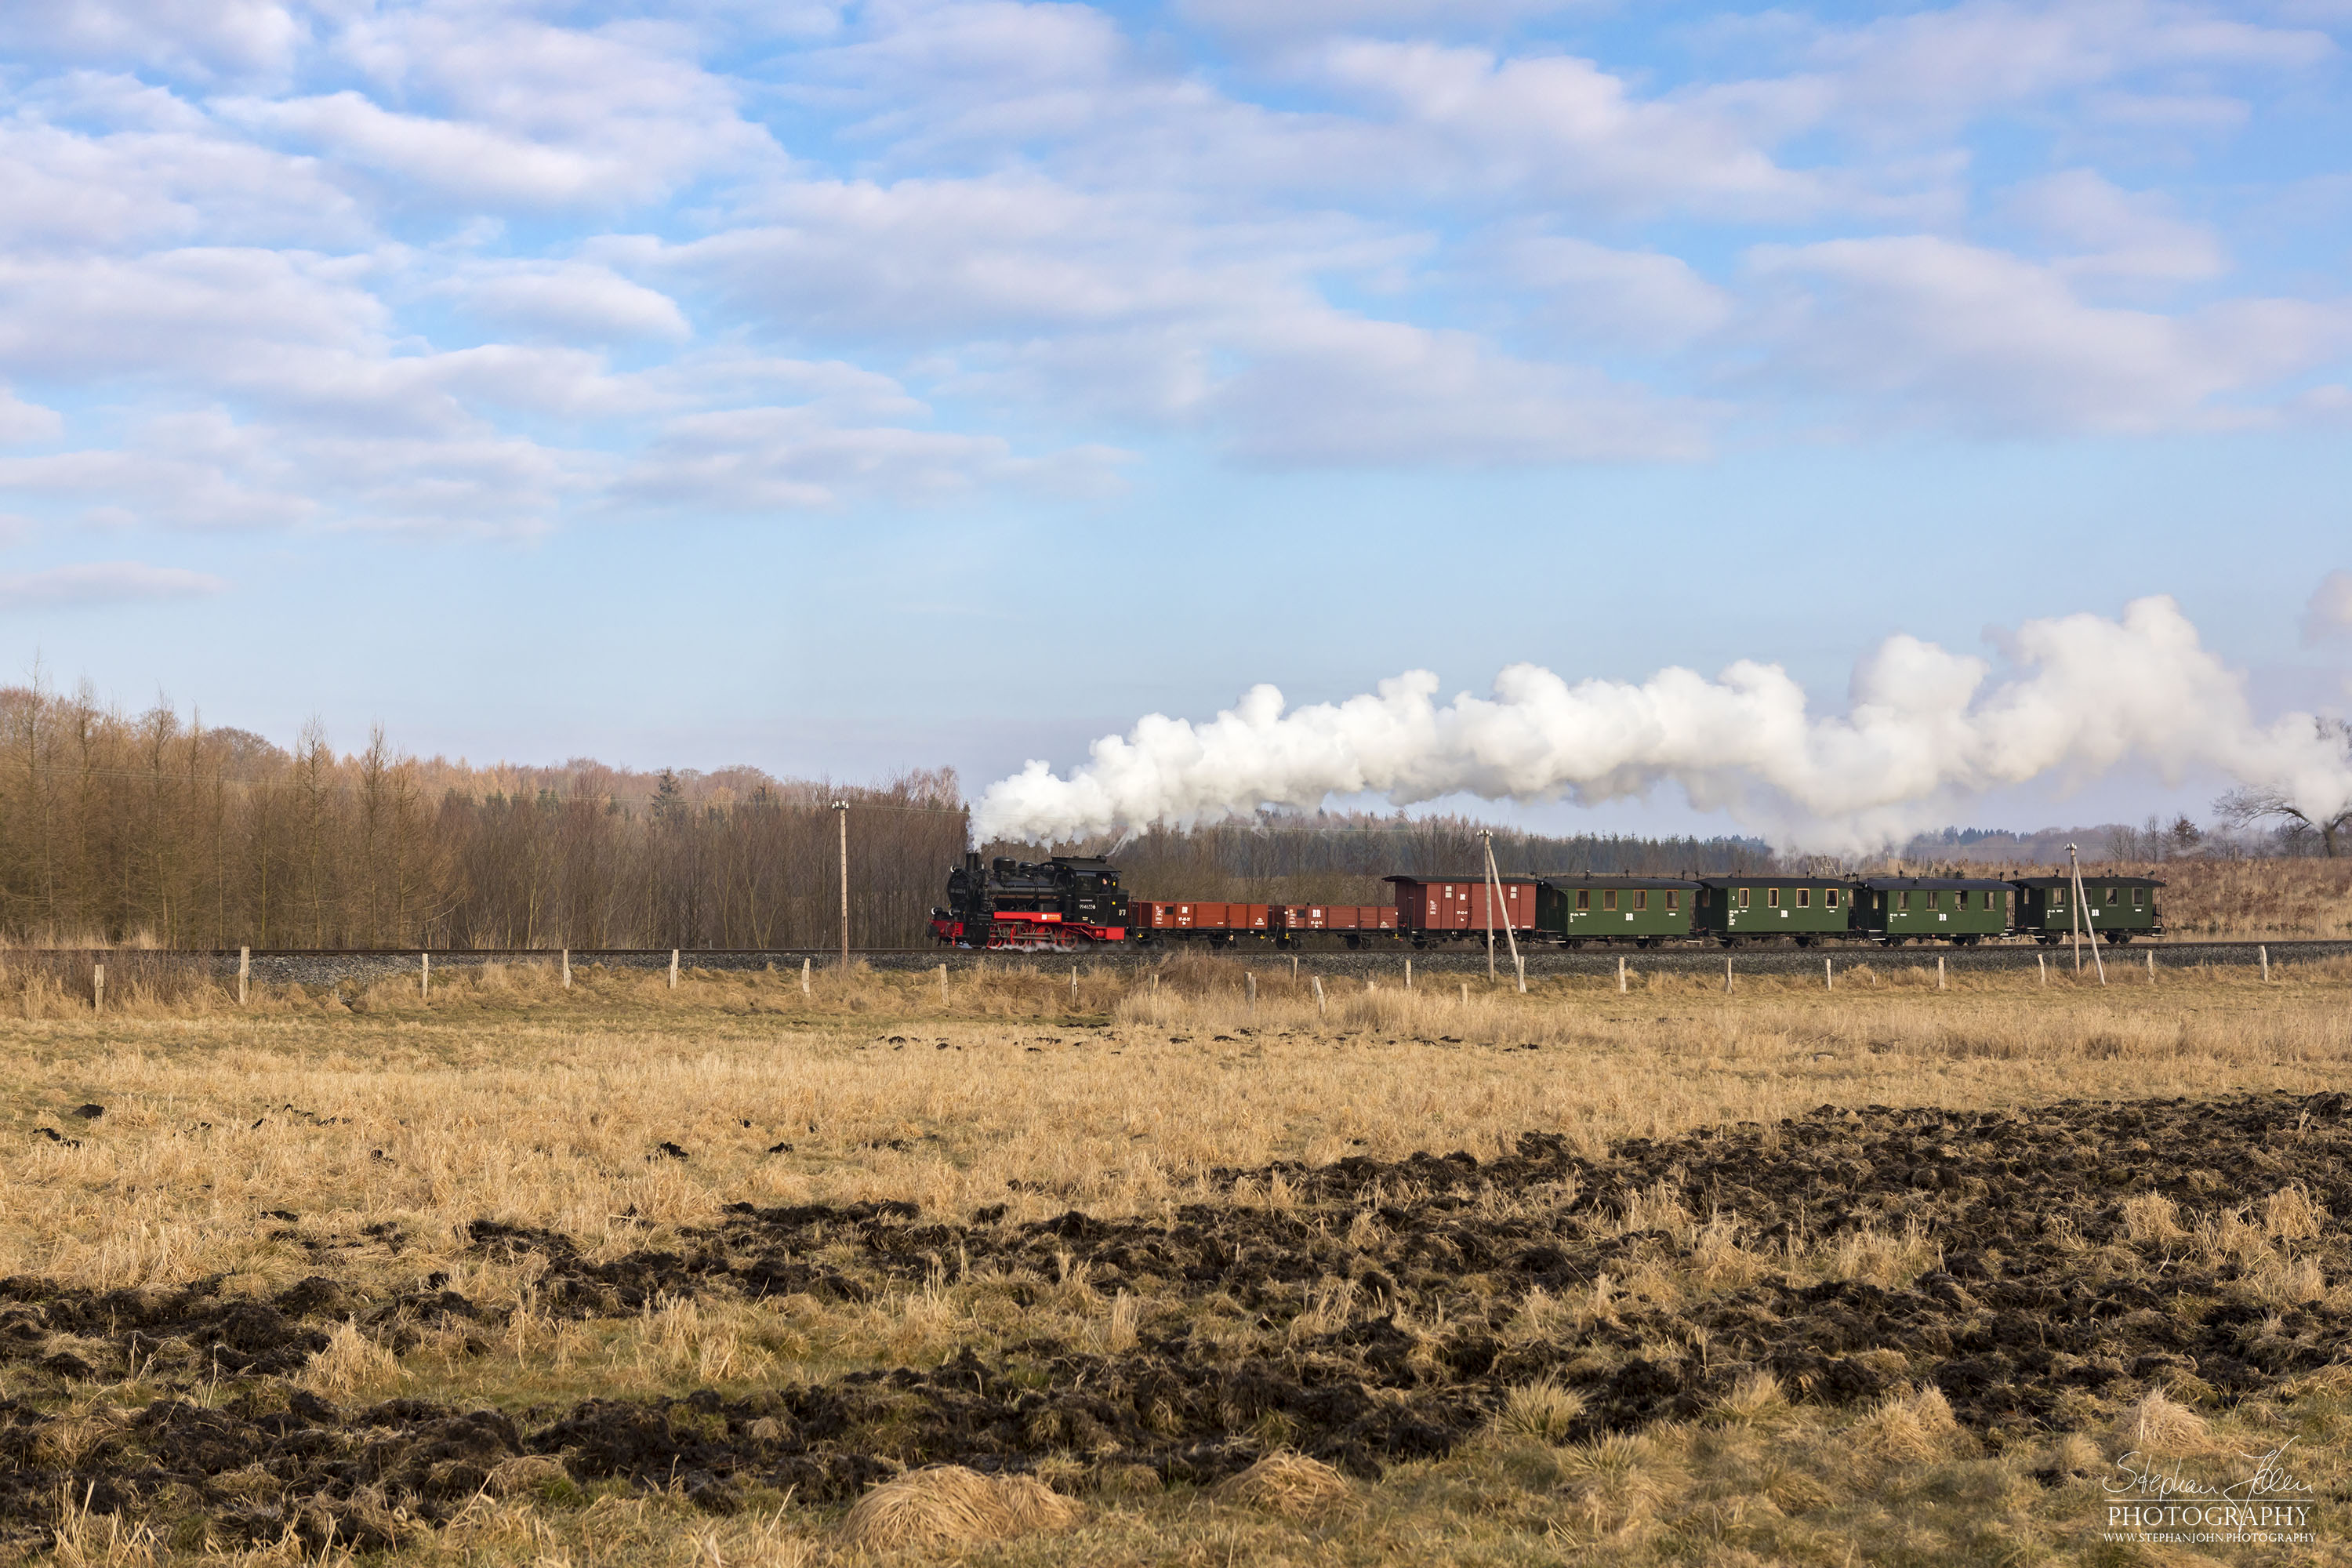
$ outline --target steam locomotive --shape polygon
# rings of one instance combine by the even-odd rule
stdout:
[[[1119,890],[1117,868],[1101,858],[1057,857],[1038,865],[999,857],[984,864],[978,852],[968,852],[962,864],[949,871],[946,906],[932,910],[931,931],[940,942],[964,947],[1024,951],[1066,949],[1092,942],[1123,942],[1128,937],[1129,903]]]
[[[1355,906],[1129,900],[1120,890],[1117,868],[1102,858],[1059,857],[1034,864],[971,853],[949,874],[946,906],[932,910],[931,931],[942,943],[971,948],[1066,951],[1095,943],[1188,942],[1223,948],[1263,942],[1287,947],[1307,934],[1329,933],[1352,949],[1367,942],[1429,944],[1478,941],[1507,930],[1520,941],[1580,948],[1591,943],[1654,947],[1668,942],[1710,942],[1721,944],[1942,942],[1962,946],[2011,936],[2053,944],[2074,931],[2116,943],[2165,931],[2157,905],[2158,879],[2104,872],[2009,879],[1814,876],[1778,870],[1682,879],[1574,873],[1436,878],[1392,876],[1393,905]]]

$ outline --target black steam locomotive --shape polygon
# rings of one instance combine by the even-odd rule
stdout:
[[[1037,865],[999,857],[983,864],[980,853],[968,852],[963,864],[949,872],[946,907],[932,910],[931,930],[940,942],[964,947],[1029,951],[1070,949],[1090,942],[1123,942],[1127,938],[1129,902],[1119,890],[1117,868],[1105,859],[1060,856]]]

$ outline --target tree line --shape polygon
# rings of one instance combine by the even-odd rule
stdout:
[[[357,753],[339,753],[313,723],[287,749],[247,731],[208,728],[165,707],[125,716],[82,692],[65,696],[36,686],[0,689],[0,940],[42,945],[150,944],[180,948],[829,947],[841,940],[836,798],[849,805],[849,942],[862,947],[919,941],[948,866],[962,849],[968,821],[953,771],[918,771],[870,786],[774,778],[751,768],[644,773],[579,759],[553,767],[479,766],[396,752],[379,727]]]

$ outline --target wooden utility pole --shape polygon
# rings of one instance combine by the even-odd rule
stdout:
[[[1490,884],[1486,890],[1486,941],[1490,984],[1496,978],[1494,934],[1494,894]],[[1491,847],[1491,831],[1482,830],[1480,835],[1487,867],[1491,868],[1493,861]]]
[[[850,943],[847,847],[846,841],[847,805],[846,801],[836,801],[834,805],[838,816],[839,925],[841,956],[844,968],[847,967]]]
[[[2067,847],[2070,864],[2070,875],[2074,903],[2074,916],[2070,923],[2074,937],[2075,971],[2079,975],[2083,936],[2089,921],[2076,845],[2071,843]],[[2100,984],[2105,985],[2104,963],[2098,950],[2098,932],[2092,929],[2090,944]]]
[[[1487,881],[1487,939],[1490,981],[1494,979],[1494,920],[1496,905],[1502,899],[1502,885],[1497,866],[1491,847],[1491,831],[1482,831]],[[1504,931],[1514,963],[1518,992],[1526,994],[1524,963],[1516,946],[1516,935],[1507,914],[1504,921]]]

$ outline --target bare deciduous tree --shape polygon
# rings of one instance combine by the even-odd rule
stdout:
[[[2242,827],[2276,822],[2288,837],[2316,836],[2326,858],[2336,858],[2347,832],[2352,832],[2352,807],[2331,814],[2306,811],[2279,788],[2249,786],[2227,793],[2217,799],[2213,806],[2217,818],[2229,825]],[[2336,742],[2343,751],[2347,765],[2352,765],[2352,725],[2342,720],[2323,718],[2316,721],[2320,737]]]

